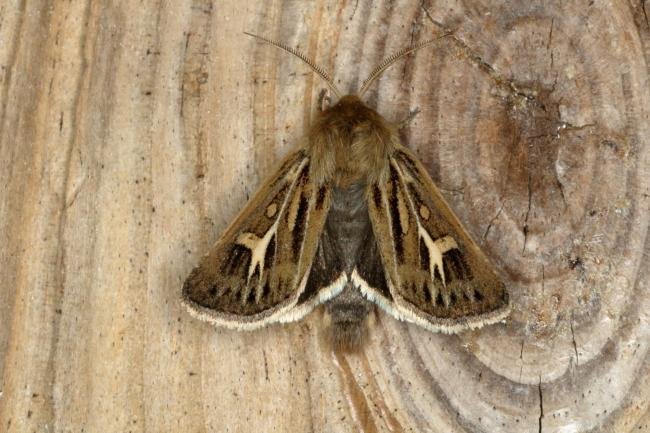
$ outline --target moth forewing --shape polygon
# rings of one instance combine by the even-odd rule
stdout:
[[[447,244],[445,248],[453,247],[449,250],[459,250],[459,245],[454,246],[455,241],[462,243],[462,248],[467,251],[467,257],[475,266],[476,270],[480,272],[481,276],[489,277],[503,289],[503,285],[488,259],[477,244],[473,240],[431,179],[427,171],[409,149],[401,146],[396,154],[395,159],[403,174],[406,182],[412,192],[409,196],[412,200],[413,210],[422,228],[431,233],[434,222],[438,223],[441,230],[447,225],[452,239],[444,239]],[[419,203],[418,198],[423,198]]]
[[[429,177],[427,172],[409,151],[398,143],[390,160],[390,180],[369,187],[369,212],[386,270],[387,284],[390,290],[392,302],[367,285],[361,284],[361,290],[388,312],[400,319],[414,322],[429,329],[447,332],[457,332],[463,329],[474,328],[501,320],[509,311],[507,294],[503,285],[486,258],[465,230]]]
[[[240,329],[255,329],[272,322],[285,320],[287,312],[291,310],[304,290],[311,264],[331,201],[329,189],[326,185],[314,185],[310,180],[309,159],[302,150],[287,157],[276,174],[268,179],[236,219],[188,277],[183,287],[183,301],[190,312],[197,317],[217,325]]]

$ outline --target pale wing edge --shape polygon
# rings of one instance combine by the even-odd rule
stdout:
[[[319,305],[337,296],[343,289],[349,278],[347,274],[344,271],[333,283],[325,287],[321,287],[318,291],[317,295],[305,302],[299,305],[294,305],[280,316],[277,321],[281,323],[286,323],[300,320],[312,311]],[[301,284],[305,286],[308,276],[308,272]],[[301,291],[301,294],[304,290],[304,286]]]
[[[299,320],[311,312],[314,308],[339,294],[348,280],[348,276],[344,273],[328,286],[318,290],[318,294],[311,299],[296,308],[298,298],[305,288],[309,274],[308,271],[301,281],[297,296],[289,301],[273,310],[268,310],[257,315],[245,316],[219,312],[198,304],[184,296],[181,302],[193,317],[216,326],[245,331],[255,330],[272,323],[286,323]]]
[[[398,320],[413,323],[433,332],[440,332],[448,334],[452,334],[474,329],[480,328],[486,325],[493,324],[503,321],[509,314],[511,309],[508,303],[501,308],[477,315],[451,319],[447,319],[425,314],[407,302],[398,299],[394,301],[389,300],[372,287],[359,275],[355,269],[351,276],[351,280],[357,285],[364,296],[377,305],[383,310]],[[394,294],[395,290],[390,278],[385,278],[390,291]]]

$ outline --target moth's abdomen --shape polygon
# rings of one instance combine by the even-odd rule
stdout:
[[[372,229],[364,196],[365,190],[365,185],[355,184],[346,189],[335,188],[332,195],[332,204],[325,224],[325,230],[334,252],[339,255],[346,271],[351,272],[360,259],[366,242],[372,235]]]
[[[340,263],[343,271],[350,275],[360,262],[366,259],[367,244],[374,241],[365,198],[365,185],[358,183],[346,189],[335,188],[332,195],[332,203],[325,227],[324,235],[322,239],[324,252],[331,257],[330,262]],[[331,319],[331,332],[334,347],[345,350],[357,348],[361,343],[365,329],[365,319],[372,306],[370,302],[364,298],[359,289],[352,281],[348,281],[342,292],[334,298],[327,302],[326,307]]]
[[[359,347],[364,339],[364,334],[367,332],[365,320],[372,307],[372,303],[366,299],[352,281],[348,281],[341,294],[326,303],[326,307],[327,311],[330,316],[330,322],[332,343],[335,348],[343,350],[353,350]]]

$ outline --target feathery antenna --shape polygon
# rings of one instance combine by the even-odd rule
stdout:
[[[253,34],[248,32],[244,32],[245,34],[267,43],[292,54],[300,59],[305,63],[327,83],[337,98],[341,98],[341,93],[335,85],[330,75],[321,67],[315,64],[314,62],[301,52],[282,43],[271,39]]]
[[[370,85],[380,74],[397,61],[403,57],[419,49],[431,44],[448,35],[447,33],[437,38],[424,41],[412,46],[403,49],[384,59],[371,73],[363,82],[358,95],[360,99],[368,89]]]

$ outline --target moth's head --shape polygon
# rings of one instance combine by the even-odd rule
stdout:
[[[352,110],[365,105],[359,96],[355,94],[349,94],[340,98],[335,104],[340,110],[348,109]]]
[[[445,34],[438,38],[427,40],[403,49],[384,59],[369,75],[363,82],[357,93],[343,96],[328,73],[305,55],[297,50],[277,41],[250,33],[244,32],[246,34],[284,50],[299,58],[304,62],[326,82],[338,99],[338,102],[334,105],[342,108],[355,106],[360,107],[367,107],[363,104],[362,99],[369,87],[380,75],[384,71],[394,63],[403,57],[438,40],[448,35]]]
[[[355,119],[364,119],[369,117],[375,112],[364,103],[358,95],[354,94],[349,94],[342,97],[332,106],[323,111],[323,115],[324,117],[335,115],[343,120],[353,121]]]
[[[325,143],[339,143],[345,147],[351,146],[353,143],[374,138],[381,136],[387,142],[390,135],[390,128],[386,121],[373,109],[364,103],[358,95],[350,94],[342,97],[332,106],[321,112],[313,125],[311,140],[313,142],[326,138]]]

